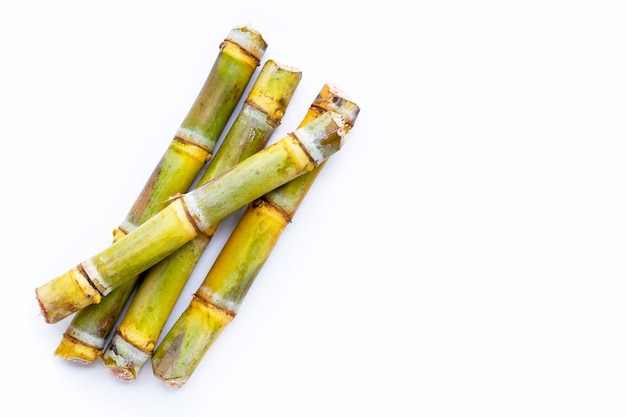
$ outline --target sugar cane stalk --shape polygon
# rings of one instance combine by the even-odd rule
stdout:
[[[168,205],[134,230],[105,249],[63,274],[36,288],[36,296],[46,323],[54,323],[89,305],[99,303],[103,297],[130,279],[154,265],[225,217],[272,190],[313,169],[337,152],[342,146],[347,127],[338,113],[328,112],[246,159],[208,183],[176,198]]]
[[[158,338],[177,300],[200,257],[209,243],[218,225],[214,224],[205,232],[197,236],[165,259],[146,271],[127,310],[102,358],[105,366],[109,368],[114,376],[126,380],[135,379],[154,349]],[[263,67],[248,96],[239,114],[211,162],[198,182],[198,186],[202,186],[256,152],[265,147],[272,133],[278,127],[303,74],[297,69],[278,64],[274,61],[268,60]]]
[[[173,387],[179,387],[185,384],[210,347],[222,331],[235,316],[240,305],[255,278],[270,255],[283,230],[290,221],[325,163],[321,163],[313,170],[268,193],[248,206],[230,236],[187,308],[177,320],[157,348],[152,358],[152,367],[155,375]],[[349,125],[353,124],[359,112],[358,106],[337,89],[327,85],[320,93],[316,101],[320,110],[326,109],[341,113]]]
[[[122,223],[113,232],[114,242],[122,238],[164,207],[172,195],[187,191],[207,161],[211,159],[214,147],[248,84],[268,45],[259,33],[249,27],[235,27],[220,45],[220,50],[209,74],[190,110]],[[82,310],[75,316],[65,332],[54,354],[66,359],[89,364],[100,356],[105,343],[133,289],[138,277],[134,277],[99,303]]]

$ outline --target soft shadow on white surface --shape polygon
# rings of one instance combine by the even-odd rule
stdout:
[[[626,340],[624,336],[625,170],[624,155],[626,96],[623,11],[620,2],[437,2],[433,4],[386,2],[385,9],[319,1],[300,8],[289,2],[241,2],[218,5],[196,1],[161,4],[109,2],[101,5],[35,1],[0,6],[3,65],[0,80],[0,124],[4,136],[0,174],[4,194],[2,223],[5,271],[2,312],[5,338],[1,350],[8,383],[0,409],[51,415],[184,415],[194,413],[221,416],[265,415],[514,416],[622,416],[626,410],[623,400]],[[329,161],[250,291],[233,323],[224,331],[185,387],[172,391],[153,377],[149,364],[134,383],[115,380],[99,362],[87,367],[66,362],[52,355],[70,319],[47,326],[35,305],[34,289],[110,244],[112,229],[122,220],[195,98],[229,29],[246,22],[261,32],[269,43],[265,57],[301,68],[304,76],[275,140],[294,129],[323,83],[333,83],[351,94],[362,110],[344,148]],[[207,270],[227,235],[228,221],[204,255],[199,270]],[[200,271],[192,277],[171,319],[182,311],[205,274]]]

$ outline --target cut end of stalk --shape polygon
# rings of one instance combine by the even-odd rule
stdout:
[[[91,364],[102,355],[102,349],[95,346],[88,345],[66,334],[65,334],[54,353],[55,355],[67,360],[86,365]]]
[[[139,349],[127,341],[117,332],[111,341],[110,345],[105,352],[102,357],[105,366],[111,371],[112,375],[119,379],[127,381],[135,380],[137,376],[145,364],[151,356]]]
[[[41,312],[46,322],[50,324],[55,323],[65,318],[84,307],[91,304],[99,303],[102,297],[100,293],[95,289],[78,268],[75,268],[37,288],[35,291],[37,300],[39,304]]]
[[[343,91],[333,84],[325,84],[312,104],[314,106],[320,107],[325,111],[332,111],[339,114],[350,127],[354,126],[356,120],[360,111],[359,107],[345,91]]]
[[[111,367],[110,370],[112,375],[116,378],[125,381],[132,381],[136,379],[136,375],[135,375],[129,370],[125,368],[115,367]]]
[[[247,98],[246,103],[253,106],[266,114],[272,120],[274,125],[278,125],[285,113],[291,99],[302,77],[302,72],[297,68],[277,63],[275,60],[267,60],[257,78]]]
[[[186,384],[188,380],[188,378],[174,378],[167,380],[163,380],[164,383],[171,388],[175,389],[180,388]]]
[[[257,67],[268,46],[260,33],[248,26],[240,26],[232,29],[224,41],[221,46],[222,51],[234,55],[238,55],[236,49],[240,49],[240,53],[249,57],[251,66]],[[236,50],[229,48],[229,46],[235,46]]]

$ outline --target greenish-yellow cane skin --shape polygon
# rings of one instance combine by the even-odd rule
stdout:
[[[128,232],[144,222],[164,207],[171,196],[187,191],[212,154],[214,147],[253,75],[256,67],[250,64],[250,59],[242,60],[230,54],[220,51],[213,66],[194,103],[180,127],[179,132],[194,132],[193,138],[177,136],[173,139],[122,223],[121,228],[124,232]],[[68,327],[66,334],[76,342],[91,345],[98,351],[102,349],[131,293],[139,277],[137,276],[126,283],[108,296],[100,303],[77,313]],[[56,353],[72,359],[71,349],[60,346]],[[264,44],[263,40],[259,37],[258,42]]]
[[[280,141],[251,156],[235,167],[219,176],[216,180],[211,181],[187,193],[183,197],[188,207],[196,207],[192,214],[195,221],[202,229],[220,222],[226,215],[234,212],[269,191],[282,185],[291,179],[308,171],[314,167],[314,162],[310,160],[304,161],[298,157],[294,157],[293,152],[304,152],[295,138],[288,136]]]
[[[223,312],[233,317],[255,278],[259,273],[272,251],[288,221],[285,217],[260,200],[257,204],[249,205],[221,251],[191,303],[176,321],[157,348],[152,357],[153,374],[173,386],[182,386],[193,373],[212,344],[230,320],[222,320]]]
[[[189,277],[204,250],[209,243],[212,232],[198,236],[149,270],[142,279],[141,284],[125,316],[123,321],[135,321],[135,327],[139,332],[149,334],[155,332],[151,329],[162,328],[169,316],[173,303],[169,302],[167,298],[176,300],[187,280],[180,277]],[[265,146],[273,130],[273,126],[268,124],[260,125],[258,119],[250,117],[245,111],[237,119],[228,135],[233,139],[232,143],[226,137],[225,142],[226,148],[221,147],[215,158],[207,169],[199,185],[207,184],[211,179],[228,170],[238,163],[242,152],[250,148],[258,150]],[[251,143],[245,144],[238,140],[246,137]],[[152,310],[149,315],[143,313],[148,309]],[[218,226],[214,224],[212,229]]]
[[[140,286],[123,320],[137,320],[135,327],[140,331],[152,333],[151,329],[162,327],[167,319],[173,304],[168,302],[167,298],[175,300],[187,281],[180,278],[190,276],[196,264],[210,240],[212,233],[207,233],[198,236],[149,270],[143,278]],[[250,148],[257,150],[261,149],[267,142],[274,128],[269,124],[260,125],[258,118],[249,117],[248,113],[244,111],[236,120],[225,141],[226,148],[222,147],[216,155],[216,159],[210,164],[199,185],[207,184],[211,179],[231,168],[239,162],[242,152]],[[151,311],[148,318],[142,319],[143,313],[148,307]],[[241,143],[240,138],[247,138],[251,143]],[[158,311],[155,312],[153,306],[159,304]],[[159,278],[162,274],[168,278]],[[178,278],[172,280],[173,275]],[[212,229],[218,226],[214,224]],[[229,141],[229,137],[234,140]]]
[[[202,254],[209,243],[218,224],[211,227],[145,273],[132,301],[109,346],[102,357],[105,366],[111,368],[113,374],[122,379],[135,379],[153,350],[170,314]],[[284,67],[269,59],[263,67],[240,113],[236,119],[215,156],[198,182],[198,187],[205,184],[263,148],[278,125],[302,77],[302,73],[294,68]]]
[[[122,337],[127,342],[148,354],[152,354],[157,340],[190,276],[204,251],[208,245],[217,226],[216,224],[203,234],[198,236],[146,272],[129,307],[116,332],[116,337]],[[237,118],[213,160],[199,181],[198,186],[202,186],[264,147],[278,124],[278,121],[268,120],[267,116],[252,106],[244,105],[243,110]],[[126,363],[122,353],[113,346],[109,346],[103,357],[105,365],[113,367],[127,367],[131,372],[125,374],[135,377],[143,365],[134,358]],[[294,87],[288,94],[293,94]]]
[[[118,288],[113,292],[111,297],[104,297],[100,303],[87,306],[75,314],[64,334],[64,338],[70,338],[73,342],[89,346],[94,350],[92,358],[81,358],[73,348],[66,349],[62,343],[54,354],[67,358],[65,359],[79,360],[86,363],[90,363],[100,355],[105,346],[106,341],[115,325],[134,287],[135,282],[134,280]]]
[[[165,259],[151,268],[143,280],[131,302],[122,321],[118,327],[117,333],[133,344],[138,349],[148,354],[152,354],[161,330],[165,324],[173,308],[178,295],[183,290],[186,280],[180,279],[181,275],[190,276],[198,260],[208,244],[209,239],[202,236],[198,236],[177,250]],[[113,347],[109,346],[102,357],[106,366],[124,366],[137,368],[134,376],[144,364],[132,363],[122,364],[115,360],[115,355],[111,355],[111,359],[106,358]]]
[[[186,137],[183,139],[192,141],[208,150],[210,159],[214,147],[254,73],[254,68],[227,54],[220,53],[200,93],[191,109],[181,125],[179,132],[185,130],[199,134],[191,138]],[[198,175],[207,159],[192,169],[188,168],[186,158],[183,162],[170,148],[156,168],[142,193],[129,213],[125,222],[136,226],[142,223],[158,211],[162,209],[170,197],[178,193],[186,192]]]
[[[216,224],[228,215],[272,190],[309,171],[335,153],[342,145],[347,127],[337,114],[328,112],[236,165],[235,167],[202,186],[182,195],[130,233],[107,248],[68,271],[49,281],[36,289],[37,299],[46,320],[51,324],[89,305],[100,301],[96,294],[105,296],[128,280],[159,262],[212,225]]]
[[[314,169],[271,191],[248,206],[196,293],[192,302],[175,322],[153,354],[152,361],[153,374],[173,386],[180,387],[189,379],[210,347],[230,321],[220,319],[225,311],[233,318],[252,284],[272,252],[285,227],[289,223],[319,174],[326,162],[322,162]],[[356,104],[341,97],[338,92],[326,84],[303,120],[300,127],[327,110],[338,111],[349,125],[354,125],[360,109]]]
[[[182,213],[183,209],[177,210],[181,205],[179,201],[175,200],[123,238],[117,241],[81,264],[85,268],[101,294],[105,296],[110,294],[114,289],[127,282],[163,259],[196,236],[197,232],[193,226],[188,224],[188,220]]]
[[[184,385],[210,347],[232,319],[228,314],[193,298],[189,305],[184,311],[159,345],[151,359],[154,375],[172,387],[178,388]]]
[[[272,208],[260,202],[254,205],[249,205],[224,246],[192,301],[175,322],[155,351],[151,359],[153,372],[158,377],[172,386],[182,386],[193,373],[211,346],[235,315],[240,304],[271,253],[280,235],[288,222],[285,216],[276,216]]]
[[[228,311],[234,316],[252,283],[259,273],[272,252],[281,234],[290,220],[285,216],[263,200],[259,200],[248,206],[239,221],[209,272],[195,294],[198,299],[204,300],[222,310]]]
[[[206,138],[206,142],[202,144],[212,149],[220,136],[234,109],[241,98],[256,68],[250,66],[227,54],[221,54],[208,78],[206,83],[193,106],[180,127],[202,133],[201,137]],[[225,83],[227,79],[237,82]]]

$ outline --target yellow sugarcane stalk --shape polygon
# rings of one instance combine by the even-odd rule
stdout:
[[[196,237],[145,273],[127,310],[102,358],[104,363],[116,377],[126,380],[134,380],[153,351],[160,333],[188,279],[204,250],[208,245],[217,227],[216,223],[206,231]],[[294,68],[279,64],[269,59],[264,65],[247,98],[239,114],[211,162],[199,180],[197,186],[201,186],[231,168],[239,162],[263,148],[267,143],[271,135],[279,125],[290,101],[302,77],[302,72]]]
[[[246,159],[213,180],[175,199],[163,209],[127,235],[99,253],[80,263],[76,267],[36,288],[36,296],[46,323],[55,323],[89,305],[99,303],[103,297],[129,280],[157,263],[225,217],[272,190],[313,169],[341,149],[348,126],[337,113],[328,112]]]
[[[268,193],[248,206],[186,309],[165,336],[152,357],[153,374],[173,387],[179,387],[185,384],[204,356],[221,332],[234,318],[243,299],[271,253],[285,227],[290,221],[325,163],[321,163],[313,170]],[[310,109],[319,112],[328,111],[339,112],[349,126],[353,125],[359,112],[359,107],[342,92],[335,87],[326,84]],[[313,116],[310,111],[303,123]]]
[[[214,147],[267,48],[267,44],[259,32],[244,26],[232,29],[220,46],[220,50],[211,70],[196,99],[166,150],[121,225],[114,230],[114,242],[122,238],[164,207],[171,196],[188,190],[205,164],[212,156]],[[83,363],[91,363],[102,354],[104,345],[133,289],[138,276],[107,296],[101,303],[92,305],[77,314],[67,328],[55,352],[58,357]]]

